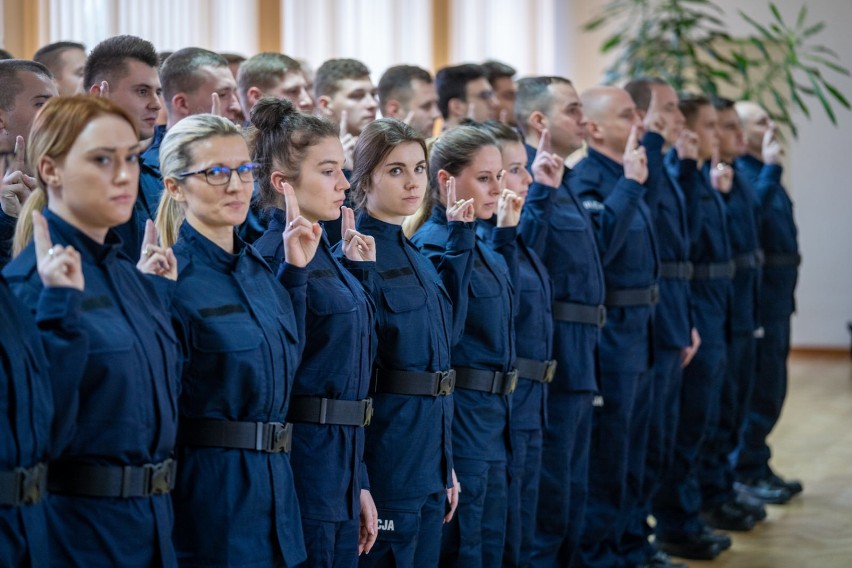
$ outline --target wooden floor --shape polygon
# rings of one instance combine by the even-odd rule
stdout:
[[[849,357],[798,355],[790,360],[790,390],[780,422],[770,440],[773,450],[773,467],[782,475],[802,480],[805,491],[784,506],[768,506],[769,517],[750,533],[733,533],[733,547],[711,562],[688,561],[691,568],[852,568],[852,362]]]

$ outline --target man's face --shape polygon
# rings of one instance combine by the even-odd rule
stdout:
[[[624,152],[632,128],[641,124],[634,102],[628,93],[622,89],[613,91],[606,102],[597,124],[597,135],[596,142],[600,144],[616,155],[620,155]]]
[[[745,150],[745,145],[739,119],[734,107],[717,111],[718,121],[717,125],[719,140],[719,151],[720,159],[726,162],[731,163],[739,156],[743,154]]]
[[[309,113],[313,110],[314,102],[307,90],[307,83],[304,76],[300,71],[295,70],[285,73],[283,80],[279,82],[272,88],[263,93],[266,96],[270,96],[291,101],[300,112]]]
[[[465,87],[466,103],[465,115],[459,118],[469,117],[478,122],[483,122],[487,120],[497,118],[497,104],[494,91],[493,91],[489,82],[483,77],[468,82]]]
[[[217,67],[209,66],[204,66],[200,69],[200,73],[203,77],[197,89],[192,93],[185,93],[188,115],[210,113],[212,108],[212,93],[218,93],[220,102],[220,107],[222,115],[235,123],[239,121],[242,113],[236,93],[236,82],[228,66]]]
[[[337,92],[330,98],[327,108],[333,120],[339,123],[342,111],[346,111],[347,117],[346,130],[353,136],[359,136],[365,127],[376,119],[376,113],[378,106],[375,89],[370,78],[368,76],[358,79],[342,79],[339,83]]]
[[[15,98],[13,107],[7,111],[0,110],[3,121],[3,127],[0,131],[0,153],[13,152],[17,135],[28,138],[32,124],[37,113],[50,97],[57,96],[57,89],[55,84],[52,80],[45,76],[27,71],[17,71],[17,77],[21,82],[22,88]]]
[[[586,123],[580,99],[574,87],[566,83],[557,83],[549,86],[552,98],[549,111],[545,113],[545,127],[549,130],[553,151],[564,158],[581,147],[585,136],[585,127]]]
[[[653,91],[656,105],[665,121],[665,129],[663,135],[667,144],[672,145],[677,141],[685,125],[685,119],[679,108],[679,103],[677,95],[674,89],[668,85],[656,84],[651,87]]]
[[[83,83],[84,68],[87,58],[86,54],[83,50],[75,48],[65,49],[60,55],[58,67],[54,73],[54,80],[57,87],[58,95],[63,96],[67,96],[82,93],[84,88]]]
[[[152,137],[161,105],[160,95],[162,91],[157,69],[137,60],[129,60],[125,61],[127,74],[109,85],[109,97],[132,116],[140,133],[140,139],[144,140]]]
[[[509,77],[498,77],[494,82],[492,86],[495,92],[497,108],[497,118],[502,119],[504,116],[506,122],[511,125],[515,126],[514,107],[517,89],[513,80]]]
[[[757,155],[761,155],[762,151],[764,135],[769,128],[773,123],[768,114],[762,107],[755,104],[748,106],[747,111],[741,114],[741,123],[747,151]]]
[[[717,123],[717,114],[715,109],[710,104],[706,104],[699,107],[693,123],[686,126],[698,135],[699,149],[699,160],[704,161],[710,160],[717,149],[719,145]]]
[[[422,137],[431,137],[433,133],[434,122],[440,117],[440,113],[437,103],[437,94],[434,84],[415,79],[411,83],[411,96],[407,105],[403,105],[401,116],[396,118],[404,119],[409,113],[413,113],[410,124]]]

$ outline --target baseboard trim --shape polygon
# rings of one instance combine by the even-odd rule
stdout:
[[[817,357],[840,358],[850,358],[850,349],[841,347],[813,346],[807,346],[805,347],[791,347],[791,355],[803,357]]]

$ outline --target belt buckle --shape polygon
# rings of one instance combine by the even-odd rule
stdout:
[[[364,415],[364,419],[363,426],[367,426],[370,424],[373,414],[373,403],[372,398],[367,398],[363,401],[365,404]]]
[[[47,467],[44,463],[39,463],[29,469],[21,468],[16,468],[17,476],[17,484],[16,495],[20,503],[26,505],[37,503],[43,498],[46,487],[46,473]]]
[[[549,383],[553,382],[557,365],[557,360],[550,360],[546,362],[546,367],[544,376],[543,381],[545,383]]]
[[[288,423],[276,423],[269,424],[270,430],[263,451],[270,453],[290,452],[292,439],[292,424]]]
[[[512,394],[515,390],[517,385],[518,379],[518,373],[517,369],[512,369],[512,370],[504,374],[503,380],[504,390],[505,395]]]
[[[169,493],[174,486],[174,466],[176,462],[170,458],[158,464],[148,464],[144,466],[148,474],[148,481],[147,486],[149,495],[164,495]]]
[[[598,308],[598,324],[597,324],[599,328],[603,328],[605,326],[607,318],[607,311],[605,305],[599,305]]]
[[[454,390],[456,377],[455,369],[449,369],[451,370],[440,372],[439,375],[440,376],[437,395],[444,396],[451,394]]]

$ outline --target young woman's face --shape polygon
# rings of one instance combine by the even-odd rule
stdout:
[[[53,174],[45,177],[49,190],[49,208],[71,224],[96,240],[102,242],[107,230],[125,222],[131,217],[138,190],[139,168],[138,158],[139,142],[133,129],[127,121],[115,115],[101,115],[90,122],[81,132],[64,158],[55,161]],[[41,164],[43,175],[44,170],[46,157]]]
[[[522,143],[518,142],[504,142],[502,148],[502,166],[505,171],[506,181],[506,187],[516,193],[520,196],[525,198],[529,190],[529,187],[533,180],[526,168],[527,158],[527,153]]]
[[[212,136],[196,143],[190,148],[191,162],[186,171],[191,172],[202,171],[207,173],[200,173],[187,176],[177,185],[177,200],[184,203],[185,214],[189,223],[203,234],[208,234],[223,230],[229,230],[244,222],[247,215],[253,189],[253,177],[245,172],[242,180],[236,168],[251,163],[247,146],[241,135]],[[216,184],[217,178],[224,179],[220,169],[224,167],[231,169],[230,178],[226,184]]]
[[[483,146],[474,155],[470,163],[455,176],[457,199],[474,199],[475,217],[482,219],[489,219],[496,213],[498,200],[501,193],[500,184],[501,180],[502,160],[500,150],[495,146]]]
[[[388,223],[401,224],[404,217],[414,214],[421,205],[427,186],[426,158],[421,144],[414,142],[407,142],[394,147],[380,165],[370,174],[370,186],[367,193],[367,209],[372,216]]]
[[[287,180],[294,188],[297,198],[301,215],[310,222],[334,220],[340,216],[340,208],[345,199],[345,191],[350,186],[343,173],[344,155],[340,140],[336,136],[321,138],[318,143],[308,148],[305,158],[301,163],[299,181]]]

